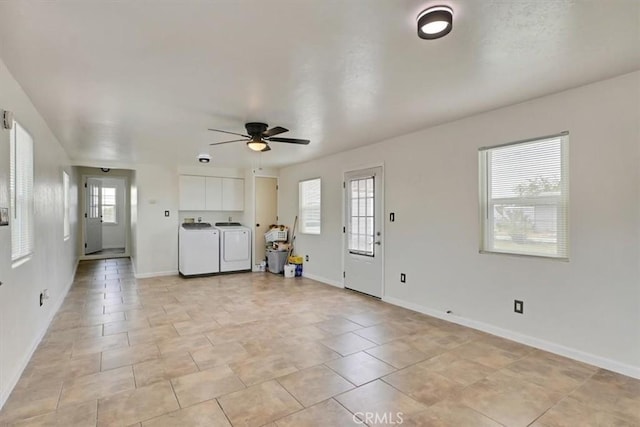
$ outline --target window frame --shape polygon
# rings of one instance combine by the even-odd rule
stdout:
[[[106,185],[102,184],[100,197],[101,197],[101,210],[100,214],[102,219],[102,225],[111,225],[116,226],[119,224],[118,217],[119,210],[118,205],[118,188],[115,186]],[[105,189],[114,189],[114,204],[105,204]],[[105,218],[104,211],[105,207],[111,207],[112,205],[114,212],[114,221],[107,221]]]
[[[570,206],[569,199],[570,192],[569,173],[569,132],[565,131],[560,133],[511,142],[492,146],[482,147],[478,149],[479,195],[480,247],[478,251],[482,254],[495,254],[568,261],[570,254],[569,223],[569,210]],[[554,139],[560,139],[560,149],[561,191],[558,196],[536,196],[508,197],[491,199],[491,167],[489,153],[497,149],[511,146],[537,143]],[[527,206],[540,206],[551,205],[556,206],[556,239],[559,248],[563,242],[564,253],[557,255],[546,255],[542,253],[538,253],[523,251],[511,251],[495,248],[493,236],[494,224],[491,208],[497,204],[510,204]]]
[[[12,220],[11,227],[11,255],[12,267],[16,267],[29,260],[35,251],[34,196],[35,156],[35,143],[33,137],[23,125],[14,119],[10,133],[10,212]],[[18,168],[25,166],[23,161],[18,162],[18,151],[22,152],[26,147],[18,147],[18,129],[29,137],[20,145],[26,144],[31,158],[26,162],[30,168],[26,173],[20,172]],[[16,251],[18,246],[22,247],[24,237],[21,233],[17,238],[15,234],[26,228],[26,250]],[[17,177],[23,178],[29,177],[26,187],[27,194],[18,194],[20,189],[25,190]],[[15,244],[18,239],[19,245]]]
[[[298,207],[299,231],[301,234],[316,235],[320,235],[322,231],[322,179],[319,177],[302,180],[298,182]],[[306,217],[305,212],[310,211],[309,205],[303,206],[303,198],[304,186],[313,182],[317,180],[319,189],[318,196],[317,207],[318,223],[317,227],[305,227],[305,221]],[[313,211],[317,210],[314,206]]]

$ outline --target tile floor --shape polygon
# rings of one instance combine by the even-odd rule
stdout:
[[[400,425],[413,426],[640,426],[640,381],[410,311],[355,293],[301,278],[287,279],[268,273],[249,273],[183,280],[177,276],[134,280],[129,259],[118,259],[81,262],[72,289],[0,415],[0,425],[65,426],[296,426]]]

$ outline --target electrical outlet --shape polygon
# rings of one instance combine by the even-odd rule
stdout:
[[[165,210],[164,212],[164,216],[167,217],[171,216],[170,215],[170,211],[169,210]]]
[[[523,306],[524,304],[522,300],[514,300],[514,312],[516,313],[523,314]]]
[[[400,276],[400,282],[402,283],[406,283],[406,275],[405,273],[401,273]]]
[[[305,262],[309,262],[309,255],[305,255]]]

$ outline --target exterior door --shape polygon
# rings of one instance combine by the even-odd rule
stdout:
[[[97,252],[102,250],[102,181],[98,178],[87,178],[86,182],[85,209],[85,236],[86,240],[85,245],[85,255]]]
[[[255,240],[255,262],[259,263],[265,259],[265,249],[266,243],[264,235],[268,230],[271,224],[277,224],[277,178],[263,177],[255,177],[255,219],[256,219],[254,232]]]
[[[345,176],[345,228],[344,283],[346,288],[355,290],[381,299],[383,290],[382,227],[382,199],[383,171],[381,166],[362,170],[347,172]]]

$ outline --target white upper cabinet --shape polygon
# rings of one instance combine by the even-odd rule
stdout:
[[[187,175],[179,175],[179,209],[185,211],[244,211],[244,179],[240,178],[232,178],[210,177]]]
[[[222,182],[223,178],[215,177],[206,177],[205,180],[206,184],[205,205],[206,210],[210,210],[217,211],[223,210],[222,193]]]
[[[227,211],[240,211],[244,210],[244,179],[232,178],[222,178],[222,210]]]
[[[205,210],[205,177],[201,176],[179,175],[179,206],[180,210],[192,211]]]

